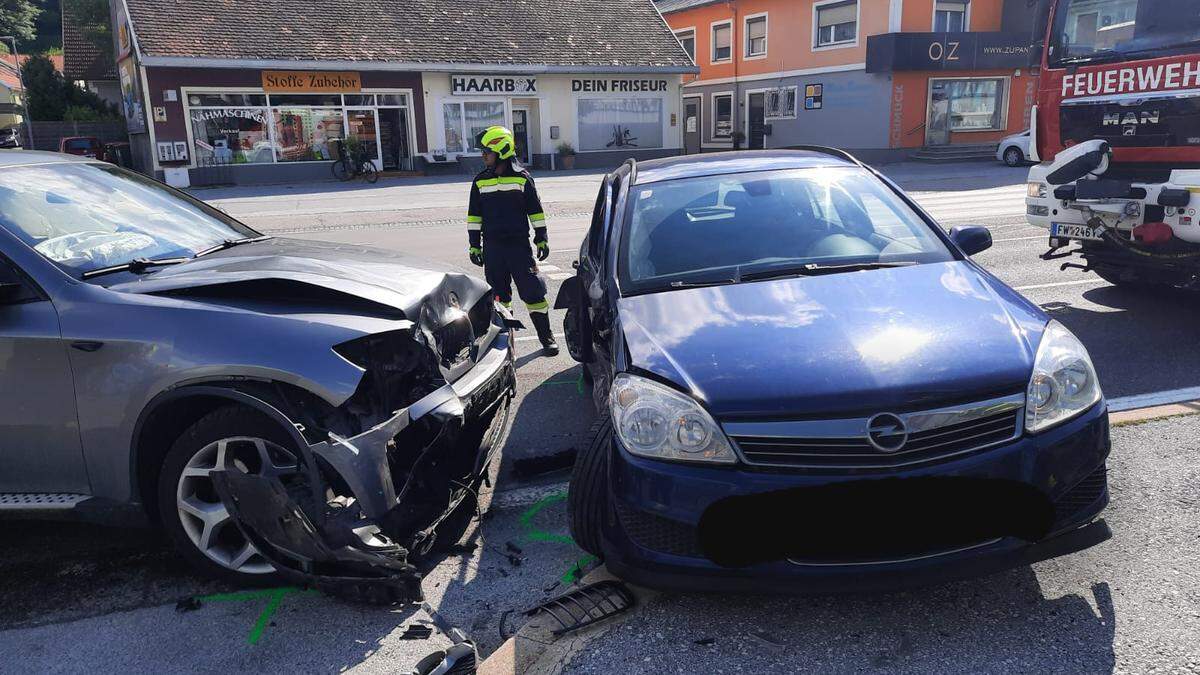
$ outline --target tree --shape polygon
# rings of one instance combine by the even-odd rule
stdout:
[[[36,36],[36,21],[42,10],[29,0],[0,0],[0,34],[15,36],[18,41],[33,41]]]
[[[119,111],[94,93],[81,88],[63,78],[46,55],[33,55],[26,61],[22,70],[26,89],[26,98],[30,116],[33,120],[42,121],[72,120],[76,121],[113,120],[120,119]]]

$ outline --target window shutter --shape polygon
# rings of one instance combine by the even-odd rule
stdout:
[[[842,5],[818,7],[818,25],[821,28],[847,23],[853,23],[856,21],[857,9],[857,2],[853,2]]]

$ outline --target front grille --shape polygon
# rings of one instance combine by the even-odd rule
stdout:
[[[1103,496],[1107,486],[1107,480],[1106,465],[1102,464],[1098,468],[1061,496],[1055,503],[1056,521],[1061,522],[1073,516],[1081,510],[1093,504]]]
[[[728,425],[732,438],[748,464],[812,469],[883,470],[937,462],[966,455],[1017,438],[1021,433],[1024,408],[1020,396],[962,407],[897,416],[911,429],[902,447],[892,452],[877,449],[868,439],[867,429],[870,419],[799,423],[806,429],[818,430],[824,426],[846,430],[843,434],[824,436],[803,434],[780,436],[740,434],[736,431],[757,425]],[[772,423],[757,427],[769,429]]]
[[[703,557],[698,547],[695,528],[677,521],[630,507],[617,500],[616,508],[624,533],[637,545],[650,550],[686,557]]]

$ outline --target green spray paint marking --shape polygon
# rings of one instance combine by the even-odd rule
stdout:
[[[569,536],[545,531],[535,527],[533,520],[541,511],[552,504],[567,500],[567,492],[556,492],[541,499],[519,516],[519,523],[525,531],[525,542],[543,542],[575,545],[574,539]],[[560,578],[563,583],[569,584],[581,579],[584,567],[598,560],[595,556],[588,554],[574,563]]]
[[[595,556],[588,554],[579,560],[566,572],[561,576],[561,582],[569,584],[583,577],[583,571],[586,566],[598,560]]]
[[[281,588],[230,593],[224,593],[198,597],[201,602],[234,602],[269,599],[266,606],[259,615],[247,638],[248,644],[255,645],[259,642],[272,616],[277,610],[286,596],[299,593],[312,594],[318,592],[314,589],[305,590],[295,587],[283,587]]]
[[[549,380],[544,383],[546,385],[575,385],[577,392],[582,397],[585,393],[584,373],[581,367],[579,376],[575,379],[569,380]]]

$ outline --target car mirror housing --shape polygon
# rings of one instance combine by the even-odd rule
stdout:
[[[975,225],[953,227],[950,232],[950,239],[969,257],[990,248],[993,243],[991,232],[986,227]]]

